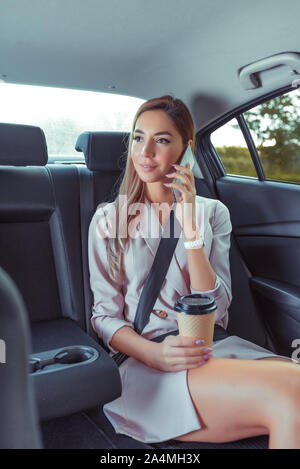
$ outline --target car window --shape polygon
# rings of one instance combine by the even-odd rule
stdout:
[[[264,179],[300,183],[300,101],[299,90],[296,89],[265,102],[243,113],[211,133],[211,142],[223,164],[226,173],[244,176],[258,176],[244,136],[244,132],[249,132],[252,146],[252,150],[257,161],[257,166],[261,166],[261,170]]]
[[[252,136],[256,144],[257,151],[259,156],[267,179],[295,182],[300,182],[300,97],[298,89],[272,99],[244,113],[244,117],[249,127]]]
[[[221,127],[211,133],[211,142],[215,149],[223,164],[225,171],[229,174],[246,176],[257,177],[257,174],[248,148],[242,132],[236,118],[234,118]]]
[[[41,127],[45,134],[48,150],[48,155],[56,160],[83,157],[82,153],[78,153],[75,149],[75,144],[78,136],[85,131],[130,131],[134,115],[140,105],[144,100],[134,97],[105,93],[58,88],[0,83],[0,122],[34,125]]]

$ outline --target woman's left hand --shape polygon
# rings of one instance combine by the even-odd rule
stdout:
[[[190,169],[190,165],[188,162],[186,167],[174,164],[173,166],[177,172],[170,173],[166,175],[167,177],[181,180],[184,185],[175,182],[167,183],[163,183],[168,187],[172,187],[179,190],[181,192],[181,196],[176,205],[175,215],[183,230],[184,235],[186,239],[194,239],[196,235],[196,218],[195,214],[196,192],[194,176]],[[177,171],[181,171],[185,174],[181,174]]]

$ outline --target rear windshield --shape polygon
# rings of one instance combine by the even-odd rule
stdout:
[[[104,93],[48,87],[21,85],[0,83],[0,122],[40,126],[44,131],[47,143],[49,159],[56,161],[83,158],[83,154],[75,151],[75,144],[78,136],[85,131],[130,131],[135,113],[144,100],[138,98],[108,93]]]

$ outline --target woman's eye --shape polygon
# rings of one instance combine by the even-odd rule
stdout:
[[[158,143],[162,143],[163,144],[170,143],[170,141],[164,138],[161,138],[155,141]],[[133,139],[134,141],[138,142],[142,141],[140,139],[143,137],[136,135],[138,136],[134,136]]]
[[[164,138],[159,139],[157,141],[161,143],[170,143],[170,141]]]

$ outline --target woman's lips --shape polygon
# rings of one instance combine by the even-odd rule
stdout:
[[[143,171],[148,172],[153,170],[157,167],[156,166],[144,165],[140,165],[143,170]]]

